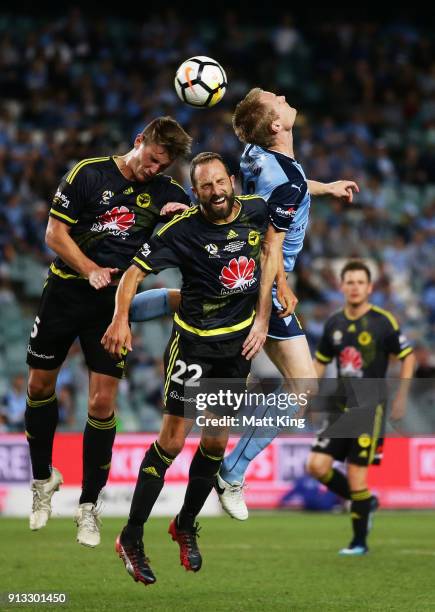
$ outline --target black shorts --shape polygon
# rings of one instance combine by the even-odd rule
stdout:
[[[91,287],[86,280],[65,280],[49,276],[43,291],[34,325],[30,335],[27,352],[27,364],[34,369],[53,370],[62,365],[73,342],[78,336],[83,351],[87,367],[92,371],[121,379],[125,370],[126,357],[115,361],[104,349],[101,344],[101,339],[112,319],[115,302],[116,286],[111,286],[98,290]]]
[[[174,327],[164,355],[164,367],[165,371],[164,384],[164,412],[171,415],[189,418],[194,418],[195,414],[196,404],[193,398],[194,393],[185,392],[185,385],[186,381],[199,382],[203,379],[241,379],[245,381],[250,371],[251,361],[241,355],[243,343],[247,336],[243,336],[226,340],[207,342],[201,339],[192,339],[183,335]]]
[[[331,422],[325,427],[317,438],[311,449],[312,451],[326,454],[341,462],[347,461],[349,463],[361,466],[380,465],[383,455],[383,450],[385,425],[384,406],[380,404],[373,411],[373,418],[368,418],[366,422],[366,426],[357,433],[355,431],[355,437],[328,437],[328,433],[332,433],[336,424]]]

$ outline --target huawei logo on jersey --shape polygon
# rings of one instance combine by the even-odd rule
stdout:
[[[123,237],[127,235],[127,231],[135,222],[135,214],[131,212],[128,208],[124,206],[115,207],[101,215],[97,218],[97,222],[93,224],[91,231],[108,231],[114,235],[122,235]]]
[[[353,346],[347,346],[341,351],[339,356],[340,372],[340,376],[347,376],[362,377],[363,375],[362,369],[363,365],[363,361],[361,353]]]
[[[248,259],[244,256],[240,256],[237,260],[236,258],[231,259],[228,265],[222,268],[219,279],[224,286],[228,289],[243,289],[252,285],[255,281],[254,273],[256,264],[253,258]]]

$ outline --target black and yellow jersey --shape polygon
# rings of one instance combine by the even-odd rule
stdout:
[[[381,378],[385,377],[388,366],[389,355],[394,355],[401,360],[413,351],[405,335],[401,333],[398,322],[390,312],[370,304],[370,309],[360,318],[352,319],[347,316],[344,310],[339,311],[331,316],[326,322],[323,335],[318,345],[315,356],[318,361],[326,364],[336,358],[339,377],[350,376],[360,378]]]
[[[178,267],[182,274],[181,305],[174,317],[175,324],[181,334],[209,341],[234,337],[247,333],[254,319],[260,276],[260,258],[261,242],[269,222],[267,202],[257,196],[236,196],[240,207],[238,214],[232,222],[224,224],[215,224],[207,220],[198,205],[177,216],[158,231],[151,240],[145,243],[134,258],[133,263],[147,273],[157,273],[165,268]]]
[[[165,219],[160,216],[161,208],[168,202],[172,201],[190,204],[190,200],[183,188],[169,176],[157,175],[147,182],[136,182],[127,180],[119,170],[113,156],[81,160],[63,178],[53,199],[50,216],[66,224],[71,227],[70,236],[85,255],[100,266],[105,267],[118,268],[122,271],[128,267],[133,256],[140,247],[151,235],[156,225]],[[51,273],[64,278],[81,278],[57,256],[50,268]]]

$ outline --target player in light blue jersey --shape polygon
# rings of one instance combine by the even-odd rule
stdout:
[[[263,348],[283,377],[292,387],[292,392],[299,392],[298,385],[304,380],[315,381],[316,376],[305,334],[294,312],[297,302],[287,283],[287,275],[293,271],[297,255],[302,248],[309,217],[310,196],[327,195],[352,202],[353,192],[359,190],[355,182],[342,180],[327,184],[306,179],[303,169],[294,157],[292,130],[297,112],[286,101],[285,97],[255,88],[237,105],[233,118],[233,126],[237,136],[246,146],[241,159],[240,167],[244,194],[259,194],[268,202],[272,223],[282,242],[283,258],[273,291],[273,300],[267,340]],[[217,489],[223,507],[228,514],[240,520],[248,519],[248,510],[243,498],[244,475],[249,464],[278,434],[279,429],[268,428],[267,433],[250,428],[240,439],[234,450],[225,458],[218,476]],[[151,305],[147,297],[140,293],[133,302],[140,301],[136,310],[135,320],[147,320],[147,307]],[[175,212],[177,205],[167,204],[164,212]],[[257,410],[259,417],[264,416],[266,408],[260,405]],[[164,301],[163,289],[161,294],[154,299]],[[152,310],[158,310],[158,303]]]

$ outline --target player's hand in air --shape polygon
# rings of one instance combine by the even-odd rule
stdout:
[[[330,195],[333,197],[345,200],[349,204],[353,202],[353,198],[354,192],[359,193],[359,189],[358,185],[354,181],[344,180],[339,180],[329,184],[330,190]]]
[[[162,216],[170,216],[184,212],[185,210],[189,208],[189,206],[185,204],[176,202],[167,202],[162,208],[160,212],[161,217]]]
[[[132,339],[130,327],[127,320],[114,318],[108,327],[101,341],[102,346],[107,350],[114,359],[121,359],[126,353],[126,351],[132,351]]]
[[[294,313],[296,306],[298,302],[298,299],[288,285],[286,279],[282,279],[277,281],[277,298],[279,302],[282,307],[282,311],[278,313],[279,318],[284,318]]]
[[[268,320],[263,320],[258,317],[256,317],[253,325],[243,345],[242,354],[247,360],[253,359],[260,351],[266,340],[268,328]]]
[[[88,281],[91,286],[97,290],[106,287],[112,282],[111,275],[119,272],[119,268],[107,268],[97,267],[89,273]]]

